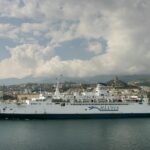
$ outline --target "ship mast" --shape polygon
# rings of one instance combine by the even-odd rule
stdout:
[[[57,82],[55,91],[54,96],[56,99],[60,99],[60,95],[59,86],[59,80],[57,78]]]
[[[54,95],[57,96],[61,95],[60,94],[59,87],[59,81],[57,81],[56,87]]]

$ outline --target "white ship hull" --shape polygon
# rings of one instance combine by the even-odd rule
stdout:
[[[46,105],[48,104],[44,103],[40,105],[25,105],[27,104],[22,105],[10,104],[4,105],[0,105],[0,118],[3,119],[16,119],[14,118],[23,119],[56,119],[81,118],[82,119],[87,118],[85,119],[92,118],[107,118],[136,117],[150,117],[150,105],[146,104],[140,104],[136,103],[130,104],[125,104],[127,105],[122,104],[118,105],[114,104],[110,104],[92,105],[67,105],[63,106],[54,104]]]

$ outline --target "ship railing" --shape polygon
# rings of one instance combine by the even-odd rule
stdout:
[[[129,103],[71,103],[71,105],[129,105]]]

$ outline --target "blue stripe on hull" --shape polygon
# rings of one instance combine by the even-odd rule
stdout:
[[[93,119],[110,118],[137,118],[150,117],[150,113],[141,113],[135,114],[132,113],[128,114],[0,114],[0,119]]]

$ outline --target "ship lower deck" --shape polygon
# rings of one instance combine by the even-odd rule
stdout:
[[[150,117],[150,113],[136,113],[120,114],[116,114],[112,113],[114,114],[0,114],[0,119],[6,119],[4,120],[11,119],[102,119],[109,118],[107,119],[116,118],[146,118]]]

